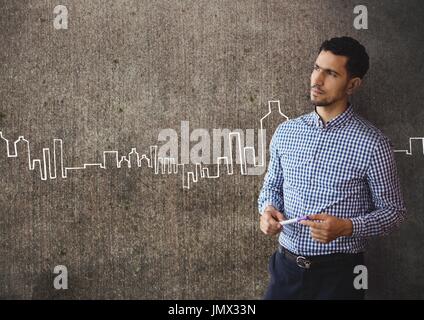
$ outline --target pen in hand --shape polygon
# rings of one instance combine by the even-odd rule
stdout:
[[[303,220],[310,220],[309,216],[305,215],[307,216],[304,216],[297,218],[281,221],[279,222],[281,225],[285,225],[290,224],[297,223]]]

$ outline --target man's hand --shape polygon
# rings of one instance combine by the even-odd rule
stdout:
[[[277,210],[272,206],[268,205],[265,209],[263,213],[260,218],[260,228],[262,232],[268,235],[274,235],[278,233],[282,230],[282,225],[278,222],[285,220],[283,215]]]
[[[339,237],[344,236],[352,236],[353,226],[351,220],[347,219],[343,219],[332,216],[324,213],[320,214],[309,215],[309,220],[304,220],[299,223],[310,227],[311,236],[315,240],[322,243],[328,243],[334,240]],[[316,221],[310,221],[312,220],[318,220]]]

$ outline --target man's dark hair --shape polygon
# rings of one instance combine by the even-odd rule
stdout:
[[[329,51],[336,55],[346,56],[348,59],[346,66],[348,72],[351,77],[358,77],[362,79],[365,75],[369,68],[369,57],[364,46],[362,45],[356,40],[350,37],[345,36],[343,37],[338,37],[327,40],[322,43],[319,52],[324,51]]]

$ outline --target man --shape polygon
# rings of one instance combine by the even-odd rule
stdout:
[[[355,266],[363,264],[363,255],[367,238],[389,233],[404,220],[406,211],[402,197],[390,140],[372,124],[356,114],[348,99],[360,85],[369,67],[369,58],[364,47],[357,41],[349,37],[329,39],[321,45],[311,76],[310,98],[315,111],[278,125],[271,141],[269,166],[258,200],[261,231],[268,235],[280,233],[278,250],[272,255],[269,262],[270,282],[264,298],[269,299],[363,299],[365,291],[354,288]],[[282,226],[279,222],[288,219],[297,218],[308,214],[309,220]]]

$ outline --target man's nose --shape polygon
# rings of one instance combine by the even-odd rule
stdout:
[[[319,86],[323,86],[324,84],[324,76],[322,72],[319,71],[314,73],[312,77],[312,86],[318,85]]]

